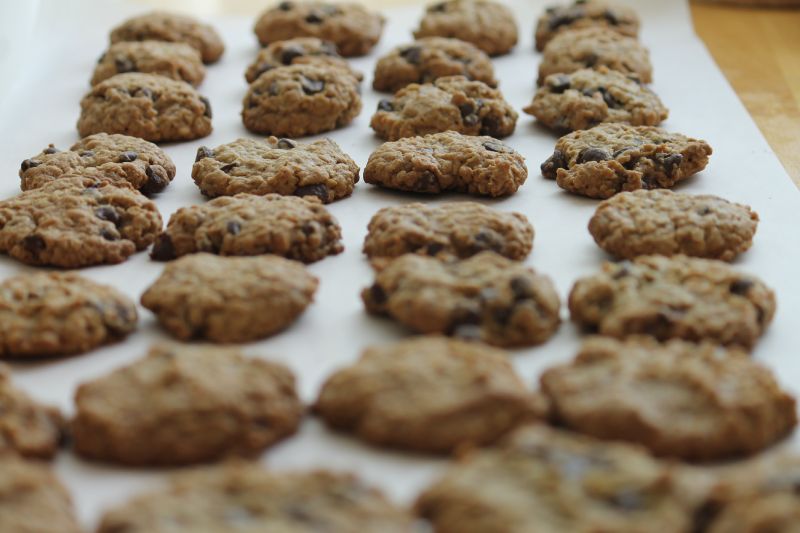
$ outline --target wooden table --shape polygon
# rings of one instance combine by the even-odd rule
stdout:
[[[796,184],[800,187],[800,10],[751,8],[702,3],[692,0],[691,7],[697,33],[705,42],[713,56]],[[182,10],[200,15],[208,15],[224,13],[253,14],[271,4],[272,0],[138,0],[143,3],[159,6],[169,3],[171,8]],[[423,0],[367,0],[370,6],[390,6],[428,3]]]

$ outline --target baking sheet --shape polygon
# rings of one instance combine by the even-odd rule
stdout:
[[[740,269],[757,274],[777,291],[778,309],[775,321],[754,352],[754,357],[775,369],[782,384],[800,395],[800,366],[794,352],[800,344],[800,278],[796,273],[800,260],[800,195],[693,31],[686,3],[651,0],[633,2],[643,19],[642,41],[651,49],[655,75],[653,87],[672,111],[665,128],[705,139],[715,148],[709,168],[676,189],[685,193],[711,193],[751,205],[762,216],[754,247],[734,264]],[[0,145],[0,198],[18,194],[18,164],[52,142],[63,149],[75,142],[80,97],[87,91],[89,78],[112,25],[145,8],[120,2],[43,2],[36,37],[26,49],[25,69],[4,72],[3,79],[16,82],[0,107],[3,141]],[[381,207],[420,200],[417,196],[382,191],[360,182],[352,197],[328,206],[343,226],[345,253],[309,266],[322,281],[315,303],[290,330],[268,340],[244,346],[247,353],[287,363],[297,374],[303,399],[311,402],[322,380],[335,369],[352,361],[366,345],[407,337],[408,331],[365,314],[358,293],[373,277],[360,250],[370,216]],[[498,210],[523,212],[536,228],[534,250],[526,262],[554,279],[564,300],[575,278],[596,271],[605,256],[595,245],[586,228],[597,202],[567,194],[540,175],[538,165],[551,154],[556,137],[535,125],[531,116],[521,114],[515,135],[506,141],[526,157],[530,172],[527,183],[513,197],[486,202]],[[441,460],[374,449],[344,435],[333,434],[309,417],[298,435],[266,452],[262,460],[273,469],[329,468],[355,471],[405,504],[446,464]],[[214,133],[206,139],[164,146],[179,168],[174,182],[156,200],[165,221],[178,207],[204,202],[189,174],[198,145],[215,146],[249,134],[240,123],[240,105],[246,89],[243,72],[259,48],[251,30],[253,17],[213,19],[228,47],[220,63],[211,66],[200,91],[212,100]],[[78,384],[141,357],[153,341],[167,338],[148,311],[141,308],[140,329],[125,342],[68,359],[13,366],[15,381],[37,398],[72,412],[72,395]],[[168,471],[121,469],[86,462],[64,451],[54,463],[58,473],[72,491],[80,517],[90,527],[104,508],[126,501],[130,495],[162,482]],[[364,111],[350,127],[328,134],[363,167],[371,151],[380,144],[367,125],[380,95],[370,90],[374,60],[392,47],[409,41],[422,7],[386,10],[389,21],[381,43],[369,57],[352,61],[364,74]],[[531,100],[539,57],[532,49],[532,27],[546,2],[525,0],[509,2],[515,8],[522,40],[512,55],[494,60],[503,93],[518,111]],[[541,369],[573,356],[580,338],[562,309],[565,322],[556,336],[542,347],[514,352],[513,362],[526,381],[533,385]],[[84,269],[83,275],[115,286],[136,300],[164,267],[141,253],[120,265]],[[2,279],[28,268],[2,256],[0,270]],[[456,195],[420,199],[434,203],[467,198]],[[798,434],[781,445],[800,449]]]

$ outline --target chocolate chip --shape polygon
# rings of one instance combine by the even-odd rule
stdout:
[[[522,277],[515,277],[510,280],[510,287],[516,301],[530,299],[533,294],[533,285],[529,279]]]
[[[304,235],[308,236],[314,233],[318,224],[314,223],[307,222],[302,226],[301,231],[302,231]]]
[[[301,47],[295,45],[291,45],[284,48],[281,54],[281,62],[285,65],[290,65],[295,58],[305,56],[305,50]]]
[[[709,207],[705,206],[698,209],[697,213],[702,216],[703,216],[707,215],[711,213],[711,209]]]
[[[578,18],[574,14],[568,13],[560,14],[555,16],[550,19],[548,26],[551,31],[555,30],[563,26],[569,25],[573,23]]]
[[[608,23],[612,25],[618,25],[620,22],[618,18],[614,12],[610,10],[605,10],[603,14],[603,16]]]
[[[472,250],[476,253],[485,250],[490,250],[498,252],[503,248],[503,244],[502,239],[498,237],[497,233],[491,230],[480,230],[474,237],[475,241],[472,246]]]
[[[480,131],[480,135],[484,135],[488,136],[497,137],[501,135],[500,125],[500,121],[495,117],[491,116],[487,116],[482,119],[482,125]]]
[[[228,233],[232,235],[236,235],[240,233],[241,229],[241,225],[239,222],[235,221],[229,221],[226,226],[226,229]]]
[[[413,190],[419,192],[435,193],[440,191],[440,184],[434,173],[426,170],[418,177],[414,185]]]
[[[100,232],[100,236],[104,239],[111,242],[119,240],[119,235],[115,232],[107,228],[102,228]]]
[[[291,2],[287,1],[282,2],[278,4],[278,9],[283,11],[287,11],[291,10],[294,6],[295,5]]]
[[[323,22],[323,18],[321,16],[314,12],[313,12],[306,16],[305,21],[310,24],[319,24]]]
[[[204,96],[200,96],[200,100],[204,105],[204,116],[205,116],[210,119],[213,118],[212,115],[212,111],[210,101]]]
[[[382,287],[378,283],[374,283],[370,288],[369,293],[370,298],[374,304],[379,305],[383,305],[387,301],[387,297],[386,293]]]
[[[445,245],[437,242],[433,242],[428,244],[425,248],[425,253],[430,256],[435,256],[445,248]]]
[[[605,151],[598,148],[591,147],[585,149],[580,152],[577,158],[576,162],[579,164],[595,161],[604,161],[610,159],[609,154]]]
[[[379,111],[383,111],[390,112],[394,110],[394,107],[392,101],[388,99],[381,99],[378,104],[377,108]]]
[[[129,58],[119,58],[119,57],[114,60],[115,68],[118,73],[123,73],[132,72],[136,70],[136,66],[134,62]]]
[[[267,72],[275,68],[274,66],[268,63],[259,63],[256,68],[254,79],[256,79],[266,72]]]
[[[195,161],[195,163],[205,158],[213,158],[215,154],[213,150],[205,146],[200,146],[197,150]]]
[[[91,150],[83,150],[85,151],[81,151],[79,155],[82,157],[93,157],[95,154],[95,152]]]
[[[630,270],[631,263],[628,261],[624,261],[618,264],[619,268],[612,276],[612,279],[620,279],[629,275],[631,271]]]
[[[145,171],[148,178],[148,180],[141,188],[141,192],[146,195],[150,195],[161,191],[168,185],[169,181],[163,174],[164,170],[159,167],[148,166]]]
[[[404,58],[407,62],[413,65],[418,65],[420,62],[422,49],[418,46],[412,46],[404,49],[400,51],[400,56]]]
[[[506,148],[501,142],[497,141],[487,141],[483,143],[483,147],[487,150],[493,152],[502,153],[506,152]]]
[[[492,310],[492,317],[494,321],[502,325],[507,324],[512,316],[514,311],[514,307],[501,307]]]
[[[595,66],[599,58],[598,57],[595,53],[591,53],[586,55],[583,59],[584,64],[588,67],[591,67]]]
[[[46,154],[54,154],[60,151],[54,147],[56,146],[50,144],[47,148],[43,150],[43,153]]]
[[[237,163],[229,163],[220,167],[220,171],[227,173],[234,168],[237,167]]]
[[[134,151],[127,151],[120,154],[118,161],[121,163],[130,162],[131,162],[135,161],[138,157],[138,153]]]
[[[714,521],[719,512],[719,503],[707,501],[698,508],[695,511],[692,518],[692,531],[697,533],[706,532]]]
[[[604,101],[610,109],[615,109],[620,108],[622,104],[612,95],[610,93],[605,87],[601,87],[597,89],[602,95]]]
[[[544,177],[550,179],[556,179],[557,170],[563,168],[567,168],[568,166],[565,156],[560,150],[555,150],[552,156],[549,157],[545,162],[540,165],[540,169]]]
[[[27,159],[22,162],[21,166],[21,170],[24,172],[32,168],[39,166],[41,162],[31,159]]]
[[[625,152],[634,149],[634,147],[625,147],[616,151],[612,154],[612,158],[616,159],[619,156]]]
[[[296,148],[298,144],[294,141],[290,139],[286,138],[280,138],[276,144],[277,148],[281,149],[288,150]]]
[[[311,185],[303,186],[296,188],[293,194],[296,196],[304,197],[305,196],[315,196],[324,202],[328,201],[328,187],[324,184],[315,184]]]
[[[447,3],[445,2],[440,2],[442,3],[434,4],[428,7],[428,11],[431,12],[445,12],[447,9]]]
[[[569,76],[561,74],[563,75],[558,75],[548,78],[548,86],[553,93],[558,94],[562,94],[571,87],[571,82]]]
[[[474,103],[470,101],[468,101],[457,106],[460,112],[462,117],[465,118],[469,115],[473,114],[476,110],[476,107]]]
[[[95,216],[100,219],[111,222],[115,225],[119,224],[120,220],[119,214],[117,212],[113,207],[109,206],[101,206],[95,210]]]
[[[683,160],[682,154],[678,153],[674,153],[662,158],[660,161],[662,167],[664,168],[665,172],[670,173],[674,172],[676,167],[680,167]]]
[[[745,296],[753,286],[754,284],[751,280],[745,279],[740,279],[731,283],[729,289],[731,293],[743,296]]]
[[[162,233],[157,238],[154,244],[150,255],[153,260],[162,261],[166,261],[174,259],[177,257],[175,248],[171,238],[168,233]]]
[[[318,80],[314,80],[307,78],[303,76],[300,81],[303,92],[308,95],[312,95],[323,91],[325,86],[324,81]]]
[[[22,241],[22,245],[26,251],[34,256],[38,256],[40,253],[46,249],[46,243],[41,235],[31,234],[25,237]]]

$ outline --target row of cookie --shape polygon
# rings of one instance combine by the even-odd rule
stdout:
[[[176,533],[195,531],[228,531],[239,526],[257,530],[309,530],[308,524],[333,532],[374,531],[389,533],[478,533],[525,530],[535,523],[542,531],[619,531],[693,533],[758,533],[768,525],[771,531],[790,531],[799,518],[795,487],[800,468],[798,457],[780,456],[719,472],[689,470],[670,463],[652,459],[636,447],[618,443],[608,443],[536,425],[520,428],[491,449],[468,451],[419,495],[411,511],[390,502],[381,492],[350,474],[326,471],[292,472],[267,471],[259,464],[235,462],[178,474],[163,488],[151,490],[105,512],[96,528],[97,533],[149,533],[163,531],[163,523]],[[8,531],[35,531],[39,533],[81,533],[67,491],[46,467],[7,456],[0,457],[0,477],[9,485],[26,487],[11,499],[0,499],[0,514]],[[430,521],[430,525],[419,523],[413,516]],[[480,508],[480,516],[468,511]]]

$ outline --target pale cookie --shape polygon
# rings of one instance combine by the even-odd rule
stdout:
[[[230,197],[220,197],[201,205],[182,208],[172,215],[165,230],[156,240],[151,255],[156,260],[170,260],[188,254],[203,252],[225,255],[243,256],[273,254],[307,263],[311,263],[342,252],[341,228],[335,218],[314,198],[307,199],[270,194],[261,196],[243,193]]]
[[[711,148],[705,141],[691,138],[681,134],[668,132],[660,128],[612,123],[606,123],[587,130],[573,132],[559,139],[553,154],[540,167],[545,178],[555,179],[560,187],[570,192],[593,198],[606,199],[620,192],[644,189],[670,188],[704,169],[712,152]]]
[[[579,533],[613,532],[618,533],[695,533],[695,516],[705,494],[697,484],[690,484],[676,468],[656,461],[636,446],[606,443],[537,425],[516,430],[500,447],[470,453],[448,469],[440,479],[422,493],[416,503],[417,512],[432,523],[434,533]]]
[[[373,284],[361,293],[367,312],[390,317],[418,333],[440,333],[506,347],[532,346],[543,343],[554,334],[560,324],[560,300],[551,280],[518,263],[487,250],[464,260],[445,260],[414,254],[405,255],[394,260],[377,273]]]
[[[155,314],[164,328],[180,340],[203,339],[220,343],[246,342],[268,337],[286,328],[297,319],[311,302],[318,285],[318,279],[306,271],[301,263],[270,255],[249,257],[224,257],[203,253],[183,257],[167,264],[161,275],[142,295],[140,303]]]
[[[336,533],[412,533],[416,530],[408,512],[395,506],[377,490],[365,485],[352,475],[322,471],[305,473],[267,472],[255,464],[235,463],[185,473],[174,477],[166,488],[139,496],[103,515],[96,533],[201,533],[264,532],[309,533],[315,532]]]
[[[54,457],[64,437],[64,421],[58,409],[40,404],[12,383],[10,368],[0,363],[0,453],[14,452],[27,458],[38,459],[50,459]],[[0,302],[0,316],[5,315]]]
[[[678,255],[670,258],[661,256],[640,256],[631,262],[605,263],[600,273],[582,278],[575,283],[569,296],[569,307],[573,321],[580,326],[606,336],[621,338],[639,334],[652,336],[661,341],[674,338],[697,342],[705,340],[728,346],[736,345],[750,349],[764,332],[775,314],[775,293],[756,277],[738,272],[724,262]]]
[[[98,175],[115,183],[126,182],[146,195],[151,195],[162,191],[175,176],[176,168],[170,157],[160,148],[154,144],[138,138],[124,135],[99,133],[84,138],[71,146],[69,150],[61,151],[51,144],[40,153],[23,161],[19,172],[22,190],[34,189],[65,176],[86,174],[91,176]]]
[[[418,28],[413,34],[416,39],[435,36],[459,39],[471,43],[491,56],[506,54],[518,43],[518,32],[512,11],[502,3],[486,0],[449,0],[430,4],[427,8]]]
[[[385,143],[372,153],[364,170],[364,182],[387,188],[419,193],[438,194],[446,191],[467,193],[473,195],[494,197],[511,195],[526,181],[528,171],[523,157],[513,149],[492,137],[463,135],[456,132],[446,132],[417,137],[411,137]]]
[[[540,418],[544,408],[541,398],[528,391],[511,366],[506,353],[478,343],[468,343],[437,337],[418,337],[413,339],[366,349],[357,362],[331,375],[324,384],[314,407],[315,412],[332,428],[355,433],[360,438],[373,444],[429,453],[449,453],[462,446],[490,444],[520,424]]]
[[[107,181],[89,177],[64,176],[37,189],[26,191],[11,199],[0,201],[0,251],[26,264],[41,266],[56,266],[66,268],[76,268],[108,263],[120,263],[136,252],[150,245],[162,229],[162,220],[155,203],[125,183],[113,184]]]
[[[639,17],[633,9],[626,6],[600,1],[577,0],[570,4],[549,7],[544,14],[538,19],[535,29],[536,50],[541,51],[554,36],[563,31],[567,30],[592,27],[601,27],[613,30],[631,37],[637,37],[640,24]]]
[[[238,350],[173,344],[162,344],[152,347],[146,357],[79,386],[75,395],[76,414],[71,423],[71,431],[76,452],[89,459],[136,466],[186,465],[213,461],[232,456],[255,457],[266,449],[296,432],[304,411],[295,388],[295,378],[286,366],[253,357],[244,357]]]
[[[296,64],[313,64],[321,66],[333,66],[342,68],[360,81],[363,79],[363,75],[351,68],[348,62],[339,55],[334,44],[329,41],[324,41],[315,37],[298,37],[292,39],[274,42],[260,50],[255,60],[249,66],[245,74],[246,81],[251,84],[263,73],[278,67]]]
[[[559,131],[570,131],[587,129],[604,122],[620,122],[636,125],[655,126],[667,119],[669,113],[657,95],[635,78],[600,66],[596,69],[583,69],[567,74],[554,74],[547,77],[543,85],[537,91],[531,104],[522,110],[527,113],[536,117],[539,122],[549,128]]]
[[[97,133],[123,134],[141,138],[153,142],[187,141],[207,136],[212,132],[211,118],[212,114],[209,100],[199,94],[189,83],[174,80],[153,74],[128,73],[116,75],[94,86],[81,100],[81,114],[77,124],[79,134],[83,137]]]
[[[662,344],[649,337],[631,338],[625,341],[598,337],[585,342],[573,362],[550,368],[540,377],[542,391],[549,401],[552,421],[559,426],[599,438],[640,444],[656,455],[695,461],[721,460],[756,453],[791,433],[797,422],[794,398],[782,390],[769,370],[750,359],[747,353],[738,349],[724,349],[713,343],[696,344],[675,340]]]
[[[639,255],[654,254],[671,256],[678,254],[730,261],[750,248],[759,222],[758,214],[745,205],[734,203],[712,195],[692,195],[677,193],[667,190],[640,190],[621,193],[600,203],[589,223],[589,231],[602,249],[618,258],[631,259]]]
[[[38,463],[21,459],[11,453],[0,453],[0,531],[11,533],[83,533],[83,529],[78,523],[69,493],[47,466]]]
[[[192,17],[161,11],[154,11],[127,20],[112,30],[110,37],[111,43],[150,40],[185,43],[191,46],[200,52],[203,62],[208,63],[214,63],[220,58],[224,51],[225,47],[219,35],[214,28]]]
[[[437,205],[412,203],[380,209],[371,219],[368,226],[368,232],[363,245],[363,251],[369,258],[394,257],[409,253],[433,256],[467,258],[487,249],[514,260],[522,260],[531,252],[535,231],[525,215],[515,212],[505,213],[475,202],[450,202]]]
[[[240,139],[211,149],[205,146],[199,147],[192,171],[192,177],[202,193],[208,197],[230,196],[240,193],[263,195],[273,193],[303,197],[314,196],[326,203],[350,196],[359,178],[359,166],[331,139],[323,139],[307,143],[299,143],[290,139],[270,137],[264,140]]]
[[[589,27],[581,29],[572,29],[561,32],[552,39],[544,49],[539,67],[538,84],[543,84],[547,76],[560,73],[567,74],[583,69],[603,66],[627,75],[634,75],[644,83],[652,83],[652,67],[649,56],[649,51],[635,38],[623,35],[613,30],[600,27]]]
[[[422,85],[414,83],[401,89],[390,99],[381,99],[369,125],[379,137],[390,141],[402,138],[451,131],[467,135],[484,135],[502,139],[513,134],[518,116],[517,112],[505,101],[501,92],[479,81],[470,81],[463,76],[449,76]]]
[[[245,126],[250,132],[279,136],[295,137],[311,135],[328,131],[348,125],[360,112],[362,107],[359,80],[350,73],[337,66],[312,64],[295,64],[272,69],[262,74],[251,84],[243,101],[242,119]]]
[[[262,13],[255,24],[254,30],[262,47],[274,42],[291,39],[298,37],[314,37],[333,42],[341,55],[346,57],[366,55],[380,39],[385,21],[382,15],[356,3],[315,1],[283,1]]]
[[[206,72],[199,52],[188,44],[149,40],[138,42],[120,42],[113,44],[101,55],[96,66],[90,84],[95,85],[117,74],[135,72],[160,75],[172,79],[186,82],[196,87],[204,80]]]
[[[126,296],[109,286],[98,284],[76,274],[52,272],[23,274],[8,278],[0,284],[0,358],[17,358],[70,355],[86,352],[100,346],[123,338],[135,330],[138,318],[135,304]]]
[[[458,39],[439,37],[426,37],[404,45],[396,47],[379,59],[376,65],[373,81],[373,89],[393,93],[412,83],[429,83],[443,77],[460,75],[470,80],[481,81],[493,88],[497,86],[491,61],[487,54],[472,44]]]

